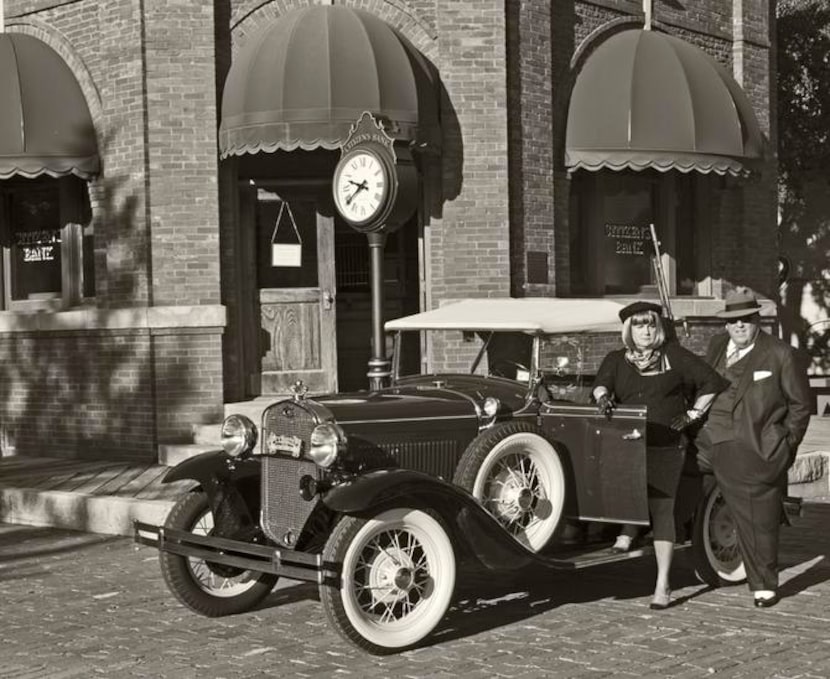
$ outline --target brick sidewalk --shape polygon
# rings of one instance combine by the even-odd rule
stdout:
[[[3,603],[3,624],[0,628],[0,675],[5,679],[151,679],[252,679],[264,677],[324,677],[450,679],[610,677],[649,678],[830,679],[830,505],[807,503],[804,520],[782,532],[782,603],[770,610],[755,609],[745,585],[714,590],[701,586],[693,575],[688,550],[678,553],[672,579],[679,604],[661,613],[648,610],[654,574],[653,559],[642,559],[570,573],[539,569],[514,573],[461,572],[453,607],[424,648],[384,658],[368,656],[343,642],[326,622],[313,585],[283,583],[256,612],[210,620],[183,609],[165,589],[154,549],[136,546],[127,539],[28,527],[0,527],[0,599]]]

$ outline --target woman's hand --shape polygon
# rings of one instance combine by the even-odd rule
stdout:
[[[607,393],[603,393],[597,400],[597,413],[604,416],[609,419],[611,418],[615,405],[612,398]]]

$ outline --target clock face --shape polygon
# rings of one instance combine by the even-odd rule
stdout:
[[[350,153],[343,157],[335,170],[333,191],[337,209],[344,219],[354,224],[361,224],[371,221],[381,212],[386,203],[386,199],[389,188],[389,180],[385,165],[378,156],[369,151],[359,150]]]

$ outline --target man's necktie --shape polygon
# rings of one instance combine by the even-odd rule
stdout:
[[[726,367],[729,368],[738,361],[740,357],[738,348],[727,355],[726,363]]]

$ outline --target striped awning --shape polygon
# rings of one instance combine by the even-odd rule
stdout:
[[[747,173],[763,154],[763,138],[751,104],[740,86],[725,69],[701,49],[675,37],[649,30],[626,30],[606,40],[588,58],[577,76],[571,96],[567,124],[565,165],[572,170],[673,170],[738,175]]]
[[[60,55],[42,41],[28,35],[0,32],[0,150],[0,180],[16,176],[34,178],[45,174],[56,177],[71,174],[88,178],[98,173],[100,164],[92,119],[82,91],[73,73]]]
[[[339,5],[313,5],[288,12],[246,42],[235,57],[227,77],[223,93],[219,142],[222,157],[267,151],[326,148],[339,148],[362,113],[367,110],[384,122],[387,132],[393,137],[415,142],[418,146],[434,148],[441,144],[435,70],[422,54],[404,37],[383,20],[368,12]]]

